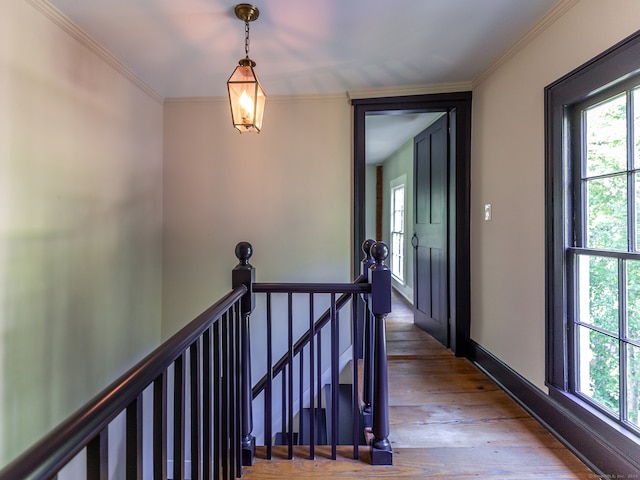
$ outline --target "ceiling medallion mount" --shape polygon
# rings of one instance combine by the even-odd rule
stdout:
[[[255,20],[259,17],[259,11],[257,7],[250,4],[243,3],[235,6],[234,10],[237,17],[241,20],[247,22],[251,22]]]

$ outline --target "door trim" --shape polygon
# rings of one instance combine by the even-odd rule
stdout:
[[[449,242],[450,253],[449,274],[450,296],[450,339],[452,351],[458,356],[466,356],[469,351],[470,343],[470,172],[471,111],[472,97],[471,92],[450,93],[361,99],[352,99],[353,113],[353,133],[354,137],[353,168],[353,272],[359,272],[361,256],[361,245],[365,238],[365,120],[367,113],[410,113],[436,111],[448,111],[450,118],[450,182],[449,203],[450,207]]]

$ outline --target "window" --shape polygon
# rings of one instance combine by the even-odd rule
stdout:
[[[619,452],[637,451],[640,440],[640,39],[637,33],[546,88],[545,93],[546,139],[546,282],[547,382],[550,394]]]
[[[571,368],[574,373],[570,389],[619,422],[634,429],[639,428],[640,392],[640,257],[638,246],[638,206],[640,202],[640,144],[636,132],[640,135],[640,89],[634,86],[621,92],[618,86],[571,108],[569,116],[575,139],[571,149],[573,160],[572,170],[576,172],[573,210],[576,214],[569,228],[573,231],[573,245],[568,248],[570,295],[573,300],[570,330],[574,353]]]
[[[405,218],[405,189],[404,184],[400,184],[391,188],[391,230],[390,235],[391,239],[390,256],[391,273],[401,282],[403,282],[404,276],[404,266]]]

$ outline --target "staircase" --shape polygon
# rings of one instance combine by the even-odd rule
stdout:
[[[313,444],[319,446],[331,444],[332,432],[332,425],[329,420],[333,417],[333,404],[332,386],[328,384],[323,387],[319,397],[320,409],[316,406],[312,415],[311,408],[303,408],[295,418],[296,427],[293,434],[293,445],[298,446],[302,445],[306,446],[311,445],[311,434],[313,430],[314,438]],[[353,432],[351,427],[354,423],[354,412],[353,407],[352,384],[341,382],[338,386],[338,397],[337,420],[338,427],[337,440],[337,445],[353,445]],[[358,445],[367,445],[364,433],[364,423],[362,414],[358,411],[358,429]],[[273,446],[284,446],[289,444],[288,434],[279,431],[275,436],[273,442]],[[314,426],[312,430],[311,426],[312,417],[314,421]]]
[[[353,460],[359,459],[359,445],[369,445],[373,465],[391,465],[392,452],[388,437],[389,431],[386,346],[384,318],[391,310],[391,273],[383,263],[389,252],[385,244],[365,241],[362,249],[367,255],[362,263],[362,275],[351,284],[266,284],[253,281],[254,273],[248,261],[251,255],[251,245],[245,245],[236,253],[241,262],[233,286],[246,285],[250,293],[251,303],[244,312],[243,337],[250,338],[249,325],[262,327],[267,347],[266,374],[254,384],[250,378],[252,401],[245,406],[244,418],[253,419],[253,403],[264,402],[262,418],[256,418],[259,442],[264,442],[267,460],[271,458],[273,446],[287,445],[288,458],[293,458],[294,446],[309,445],[309,458],[314,458],[316,445],[331,445],[331,459],[337,459],[337,445],[351,445]],[[248,428],[242,431],[243,465],[251,465],[255,454],[256,441],[252,422],[243,422]],[[345,356],[351,359],[347,368],[340,372]],[[273,358],[273,351],[285,352],[278,360]],[[319,305],[329,305],[318,317]],[[344,370],[350,373],[348,382],[343,382]],[[254,301],[253,295],[264,295],[259,303]],[[253,312],[255,302],[262,307]],[[307,332],[300,334],[301,328],[307,326]],[[245,358],[244,364],[248,365],[250,358]],[[276,313],[272,305],[279,305]],[[358,357],[363,349],[363,359]]]
[[[245,241],[235,247],[239,264],[232,270],[232,290],[106,388],[0,472],[0,479],[13,480],[58,478],[58,473],[73,461],[85,465],[74,478],[106,480],[115,461],[122,472],[121,479],[138,480],[144,478],[185,480],[188,471],[191,478],[234,479],[242,476],[243,466],[253,464],[257,439],[252,435],[254,422],[260,423],[266,459],[270,459],[273,444],[286,444],[287,458],[293,458],[293,446],[308,445],[308,457],[313,459],[315,446],[337,460],[338,445],[350,445],[353,460],[359,460],[360,445],[366,444],[373,465],[392,465],[392,451],[388,440],[389,430],[385,317],[391,310],[391,275],[384,262],[388,254],[387,245],[368,240],[363,245],[362,273],[353,283],[256,283],[254,267],[249,264],[253,248]],[[264,321],[265,335],[255,339],[267,350],[266,375],[254,384],[251,378],[251,325]],[[258,293],[266,306],[265,319],[253,314]],[[253,403],[265,401],[264,415],[254,420]],[[285,299],[275,311],[271,308],[272,297],[283,295]],[[121,415],[125,419],[123,428],[110,428]],[[110,444],[124,445],[124,454],[111,448]],[[315,310],[325,303],[330,306],[319,316]],[[360,345],[364,345],[364,359],[360,360]],[[280,416],[274,424],[275,409]],[[308,315],[300,315],[301,305]],[[151,401],[142,401],[146,393]]]

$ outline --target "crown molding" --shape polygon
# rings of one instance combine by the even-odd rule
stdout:
[[[580,1],[581,0],[562,0],[539,21],[522,36],[519,40],[506,50],[471,82],[473,89],[481,83],[495,72],[499,68],[513,57],[530,43]]]
[[[218,96],[187,96],[185,97],[167,97],[163,100],[165,104],[188,103],[220,103],[224,102],[228,103],[229,101],[228,97]],[[270,100],[270,97],[267,97],[267,100]]]
[[[393,97],[415,95],[419,95],[443,93],[451,93],[463,91],[470,91],[472,88],[472,82],[458,82],[454,83],[431,84],[421,85],[416,85],[401,87],[388,87],[360,90],[354,90],[346,92],[349,100],[372,98]]]
[[[339,94],[317,94],[295,95],[267,95],[267,104],[272,103],[290,103],[311,102],[320,100],[327,101],[347,101],[348,97],[343,93]],[[192,97],[168,97],[164,99],[164,104],[185,103],[223,103],[228,104],[229,100],[228,96],[194,96]]]
[[[159,103],[163,102],[164,98],[121,62],[112,54],[98,43],[84,31],[74,23],[61,12],[45,0],[24,0],[29,4],[76,40],[83,46],[96,55],[115,70],[126,78],[151,98]]]
[[[446,93],[453,93],[471,90],[471,82],[460,82],[454,83],[409,86],[405,87],[394,87],[370,89],[366,90],[348,91],[343,93],[329,94],[282,95],[267,95],[267,103],[290,103],[311,102],[320,100],[327,101],[345,101],[350,104],[352,100],[356,99],[377,98]],[[224,96],[196,96],[192,97],[168,97],[164,99],[164,104],[183,103],[228,103],[228,97]]]
[[[347,101],[347,97],[345,93],[334,93],[332,94],[308,94],[286,95],[272,95],[267,99],[276,103],[290,103],[313,102],[320,100],[327,101]]]

